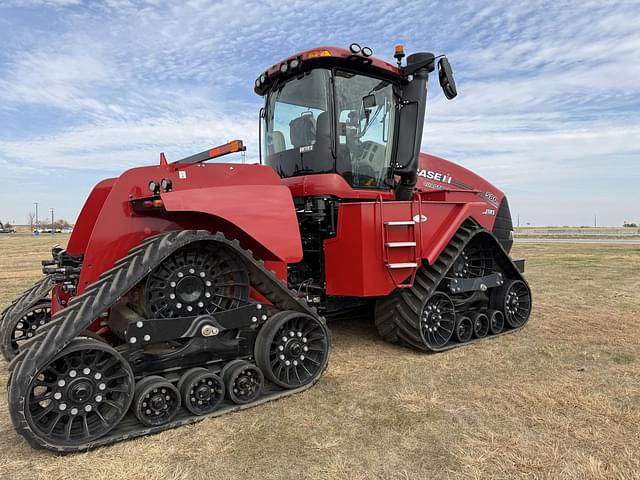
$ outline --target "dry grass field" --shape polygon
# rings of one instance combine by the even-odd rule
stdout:
[[[10,424],[5,395],[0,395],[0,479],[5,480],[35,479],[58,480],[136,479],[155,480],[246,479],[426,479],[430,478],[629,479],[640,477],[640,247],[595,245],[517,245],[513,255],[527,257],[527,276],[534,291],[534,314],[523,332],[442,354],[424,355],[380,341],[369,318],[332,324],[334,343],[329,369],[318,385],[299,395],[217,419],[82,454],[62,456],[31,450]],[[0,236],[0,309],[38,277],[39,259],[47,257],[52,237],[17,236]],[[6,366],[0,362],[0,384],[6,384]]]

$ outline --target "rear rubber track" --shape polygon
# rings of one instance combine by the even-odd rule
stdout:
[[[498,334],[489,335],[483,338],[477,338],[461,344],[453,339],[441,348],[430,348],[425,345],[420,328],[420,320],[423,306],[435,292],[458,257],[469,243],[479,235],[491,236],[494,241],[496,252],[496,265],[512,279],[525,280],[506,252],[490,233],[471,220],[467,220],[461,226],[433,265],[423,265],[417,272],[414,284],[411,288],[399,289],[387,297],[377,301],[376,308],[375,322],[380,335],[387,341],[404,345],[417,350],[426,351],[444,351],[486,339],[493,338],[518,331],[524,327],[526,323],[517,328],[509,328]]]
[[[12,333],[7,331],[14,329],[18,320],[24,316],[27,311],[37,303],[45,298],[49,295],[54,284],[53,276],[47,275],[42,278],[13,301],[0,315],[0,338],[4,338]],[[3,342],[0,342],[0,349],[6,361],[10,361],[13,357],[13,352],[7,350]]]
[[[308,306],[304,300],[297,298],[275,274],[265,268],[263,262],[255,259],[251,251],[242,249],[237,240],[228,240],[223,234],[197,230],[186,230],[165,233],[148,238],[103,274],[80,295],[72,299],[66,308],[55,314],[45,330],[30,343],[28,348],[12,362],[13,371],[9,381],[9,409],[12,422],[17,431],[35,448],[43,448],[59,452],[72,452],[81,451],[127,439],[165,430],[189,423],[193,423],[209,416],[216,416],[233,411],[247,408],[261,403],[293,394],[310,388],[315,382],[296,389],[286,390],[272,388],[251,404],[228,406],[204,416],[194,416],[182,415],[172,422],[156,427],[145,427],[141,424],[130,421],[128,416],[108,434],[90,443],[71,447],[49,443],[36,436],[30,428],[25,418],[25,403],[29,394],[28,388],[32,378],[75,338],[82,335],[91,324],[173,252],[193,242],[209,241],[233,250],[244,262],[248,271],[251,285],[277,308],[281,310],[291,310],[310,315],[324,323],[324,318],[319,316],[315,308]]]

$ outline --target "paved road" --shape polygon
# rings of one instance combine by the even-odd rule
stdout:
[[[629,245],[640,245],[640,239],[592,239],[580,238],[572,239],[564,238],[560,239],[546,238],[529,238],[517,237],[514,239],[516,243],[529,244],[600,244]]]

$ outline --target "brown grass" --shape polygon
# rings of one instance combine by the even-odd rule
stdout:
[[[517,245],[514,255],[528,258],[527,274],[534,291],[535,310],[529,325],[521,333],[442,354],[424,355],[382,342],[369,320],[355,320],[332,324],[334,344],[330,367],[318,385],[304,393],[243,412],[82,454],[61,456],[31,450],[10,424],[5,395],[0,395],[0,479],[133,479],[160,480],[317,478],[322,479],[530,478],[621,479],[640,478],[640,301],[640,248],[629,246],[567,245]],[[0,308],[38,277],[38,260],[47,256],[52,238],[0,237]],[[5,366],[0,365],[0,382],[6,382]]]

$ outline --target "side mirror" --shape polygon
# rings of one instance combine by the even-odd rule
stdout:
[[[457,96],[457,90],[450,63],[446,57],[442,57],[438,63],[438,70],[439,82],[444,94],[445,94],[446,98],[450,100]]]

